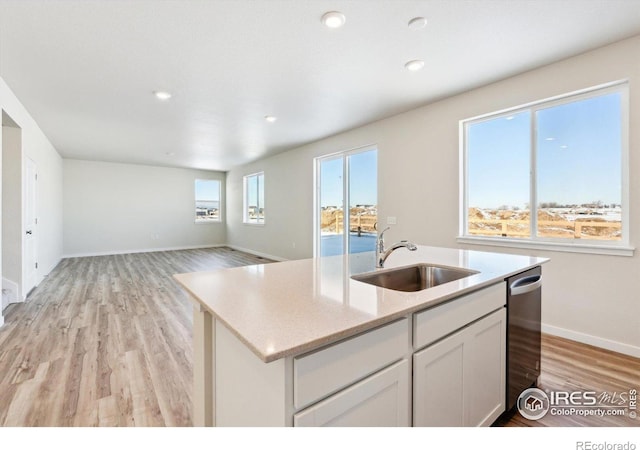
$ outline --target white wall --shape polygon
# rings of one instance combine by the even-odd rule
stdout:
[[[65,256],[104,254],[150,250],[212,246],[226,244],[226,229],[224,223],[195,224],[194,179],[221,179],[222,195],[224,200],[225,173],[219,172],[64,159],[64,252]],[[222,206],[224,220],[224,202]]]
[[[313,154],[305,149],[280,154],[268,159],[227,172],[227,242],[241,249],[247,249],[260,254],[278,259],[298,259],[312,256],[313,252],[312,188],[313,178]],[[248,225],[243,223],[243,176],[265,170],[265,225]]]
[[[396,216],[399,223],[387,234],[391,240],[406,238],[422,244],[451,247],[461,247],[500,252],[523,253],[552,257],[552,262],[544,266],[543,322],[545,330],[586,342],[640,356],[640,255],[621,257],[497,248],[482,246],[461,246],[457,244],[459,187],[458,182],[459,147],[458,126],[459,120],[624,78],[630,79],[630,167],[631,243],[638,243],[640,236],[640,129],[633,125],[640,116],[640,90],[635,88],[640,81],[640,37],[635,37],[480,88],[265,159],[234,169],[227,174],[228,210],[228,241],[230,245],[291,259],[312,256],[313,174],[313,157],[375,143],[379,150],[379,213],[381,217]],[[264,228],[242,225],[242,175],[260,170],[265,171],[266,221]]]
[[[3,311],[5,302],[0,291],[0,327],[4,324],[4,320]],[[2,190],[2,184],[1,180],[2,176],[2,159],[0,156],[0,191]],[[0,258],[0,289],[2,282],[2,258]],[[2,151],[2,127],[0,127],[0,155]],[[0,192],[0,216],[3,214],[1,204],[2,200],[2,196]],[[0,250],[2,247],[2,234],[0,231]],[[0,217],[0,227],[2,227],[2,223],[3,217]]]
[[[38,165],[38,229],[37,254],[39,266],[37,273],[37,284],[55,267],[62,257],[62,159],[31,116],[4,81],[0,77],[0,107],[22,130],[22,158],[28,157]],[[27,294],[22,291],[22,296]]]
[[[15,127],[3,126],[2,131],[2,263],[2,278],[13,282],[20,286],[22,285],[22,158],[21,129]],[[15,299],[21,296],[20,292],[15,292]]]

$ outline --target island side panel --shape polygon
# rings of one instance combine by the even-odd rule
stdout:
[[[214,376],[215,372],[214,368],[215,360],[213,353],[215,336],[214,329],[215,324],[212,316],[198,301],[193,301],[193,326],[194,360],[193,422],[193,426],[206,427],[215,426]]]
[[[292,381],[292,358],[284,358],[266,364],[259,358],[219,321],[215,321],[215,366],[215,426],[293,426],[292,401],[293,386]]]

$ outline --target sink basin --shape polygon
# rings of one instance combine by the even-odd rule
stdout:
[[[417,264],[415,265],[363,274],[353,275],[352,279],[384,288],[401,291],[410,292],[414,292],[426,289],[473,275],[480,272],[465,269],[440,266],[425,264]]]

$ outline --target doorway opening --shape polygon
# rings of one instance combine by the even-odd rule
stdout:
[[[377,233],[377,148],[369,146],[364,148],[329,155],[315,159],[316,180],[315,217],[315,232],[314,256],[330,256],[348,253],[358,253],[374,250]]]
[[[2,167],[1,226],[2,231],[0,243],[2,251],[0,267],[0,272],[2,280],[2,311],[8,304],[24,301],[23,268],[23,199],[22,129],[6,112],[2,111]]]

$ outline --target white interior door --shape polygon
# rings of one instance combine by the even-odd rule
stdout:
[[[34,161],[26,157],[25,196],[25,224],[24,247],[24,287],[23,292],[28,293],[37,283],[38,268],[37,253],[37,167]]]

